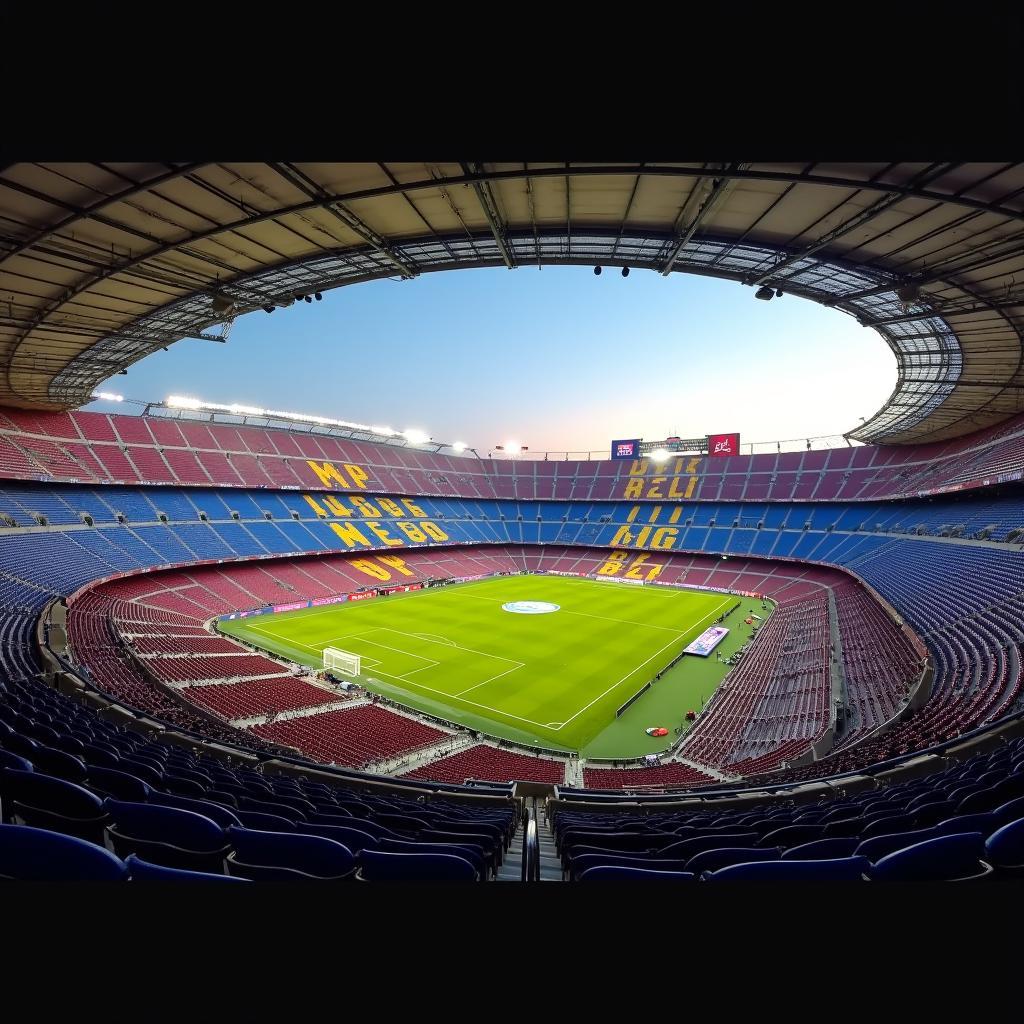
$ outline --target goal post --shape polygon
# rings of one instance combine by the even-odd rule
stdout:
[[[327,647],[323,649],[323,668],[328,671],[335,671],[348,676],[356,677],[360,675],[361,659],[359,655],[336,648]]]

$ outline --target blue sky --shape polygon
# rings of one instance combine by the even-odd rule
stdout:
[[[159,400],[173,393],[407,428],[422,428],[440,441],[463,440],[482,452],[511,438],[535,450],[604,450],[612,438],[690,436],[738,430],[744,443],[842,433],[880,408],[896,382],[895,359],[877,334],[841,312],[788,296],[768,302],[754,300],[752,289],[727,281],[674,273],[670,278],[635,269],[627,280],[613,267],[597,277],[589,267],[535,267],[426,274],[411,281],[380,281],[328,291],[322,301],[239,318],[226,345],[186,339],[111,379],[102,387],[134,399]],[[97,402],[91,408],[113,411],[118,406]]]

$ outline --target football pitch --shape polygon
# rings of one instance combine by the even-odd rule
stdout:
[[[221,631],[294,661],[321,669],[323,648],[332,646],[362,656],[360,684],[397,702],[495,736],[589,756],[633,757],[671,747],[687,710],[700,708],[728,669],[716,659],[688,655],[617,719],[614,712],[667,665],[706,627],[747,599],[726,594],[553,576],[507,576],[337,605],[221,622]],[[750,636],[741,611],[734,611],[723,623],[732,630],[719,648],[726,657]],[[503,607],[518,602],[541,602],[558,608],[546,613],[516,613]],[[659,739],[645,735],[646,727],[667,727],[670,735]]]

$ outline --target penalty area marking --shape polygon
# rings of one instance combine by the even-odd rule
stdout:
[[[430,642],[442,644],[454,647],[459,647],[454,641],[439,635],[427,633],[409,633],[407,635]]]

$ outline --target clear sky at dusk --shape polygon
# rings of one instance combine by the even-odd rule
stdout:
[[[422,428],[440,441],[461,440],[482,451],[513,438],[535,450],[603,450],[611,438],[693,436],[720,431],[740,431],[744,443],[843,433],[879,409],[896,383],[895,359],[879,336],[838,311],[788,296],[768,302],[754,300],[753,289],[728,281],[678,274],[665,278],[648,271],[633,271],[627,280],[613,267],[596,277],[590,267],[534,267],[425,274],[411,281],[379,281],[326,292],[322,301],[239,318],[226,346],[186,339],[103,385],[132,399],[159,400],[173,393],[405,428]],[[114,410],[107,402],[89,408]]]

